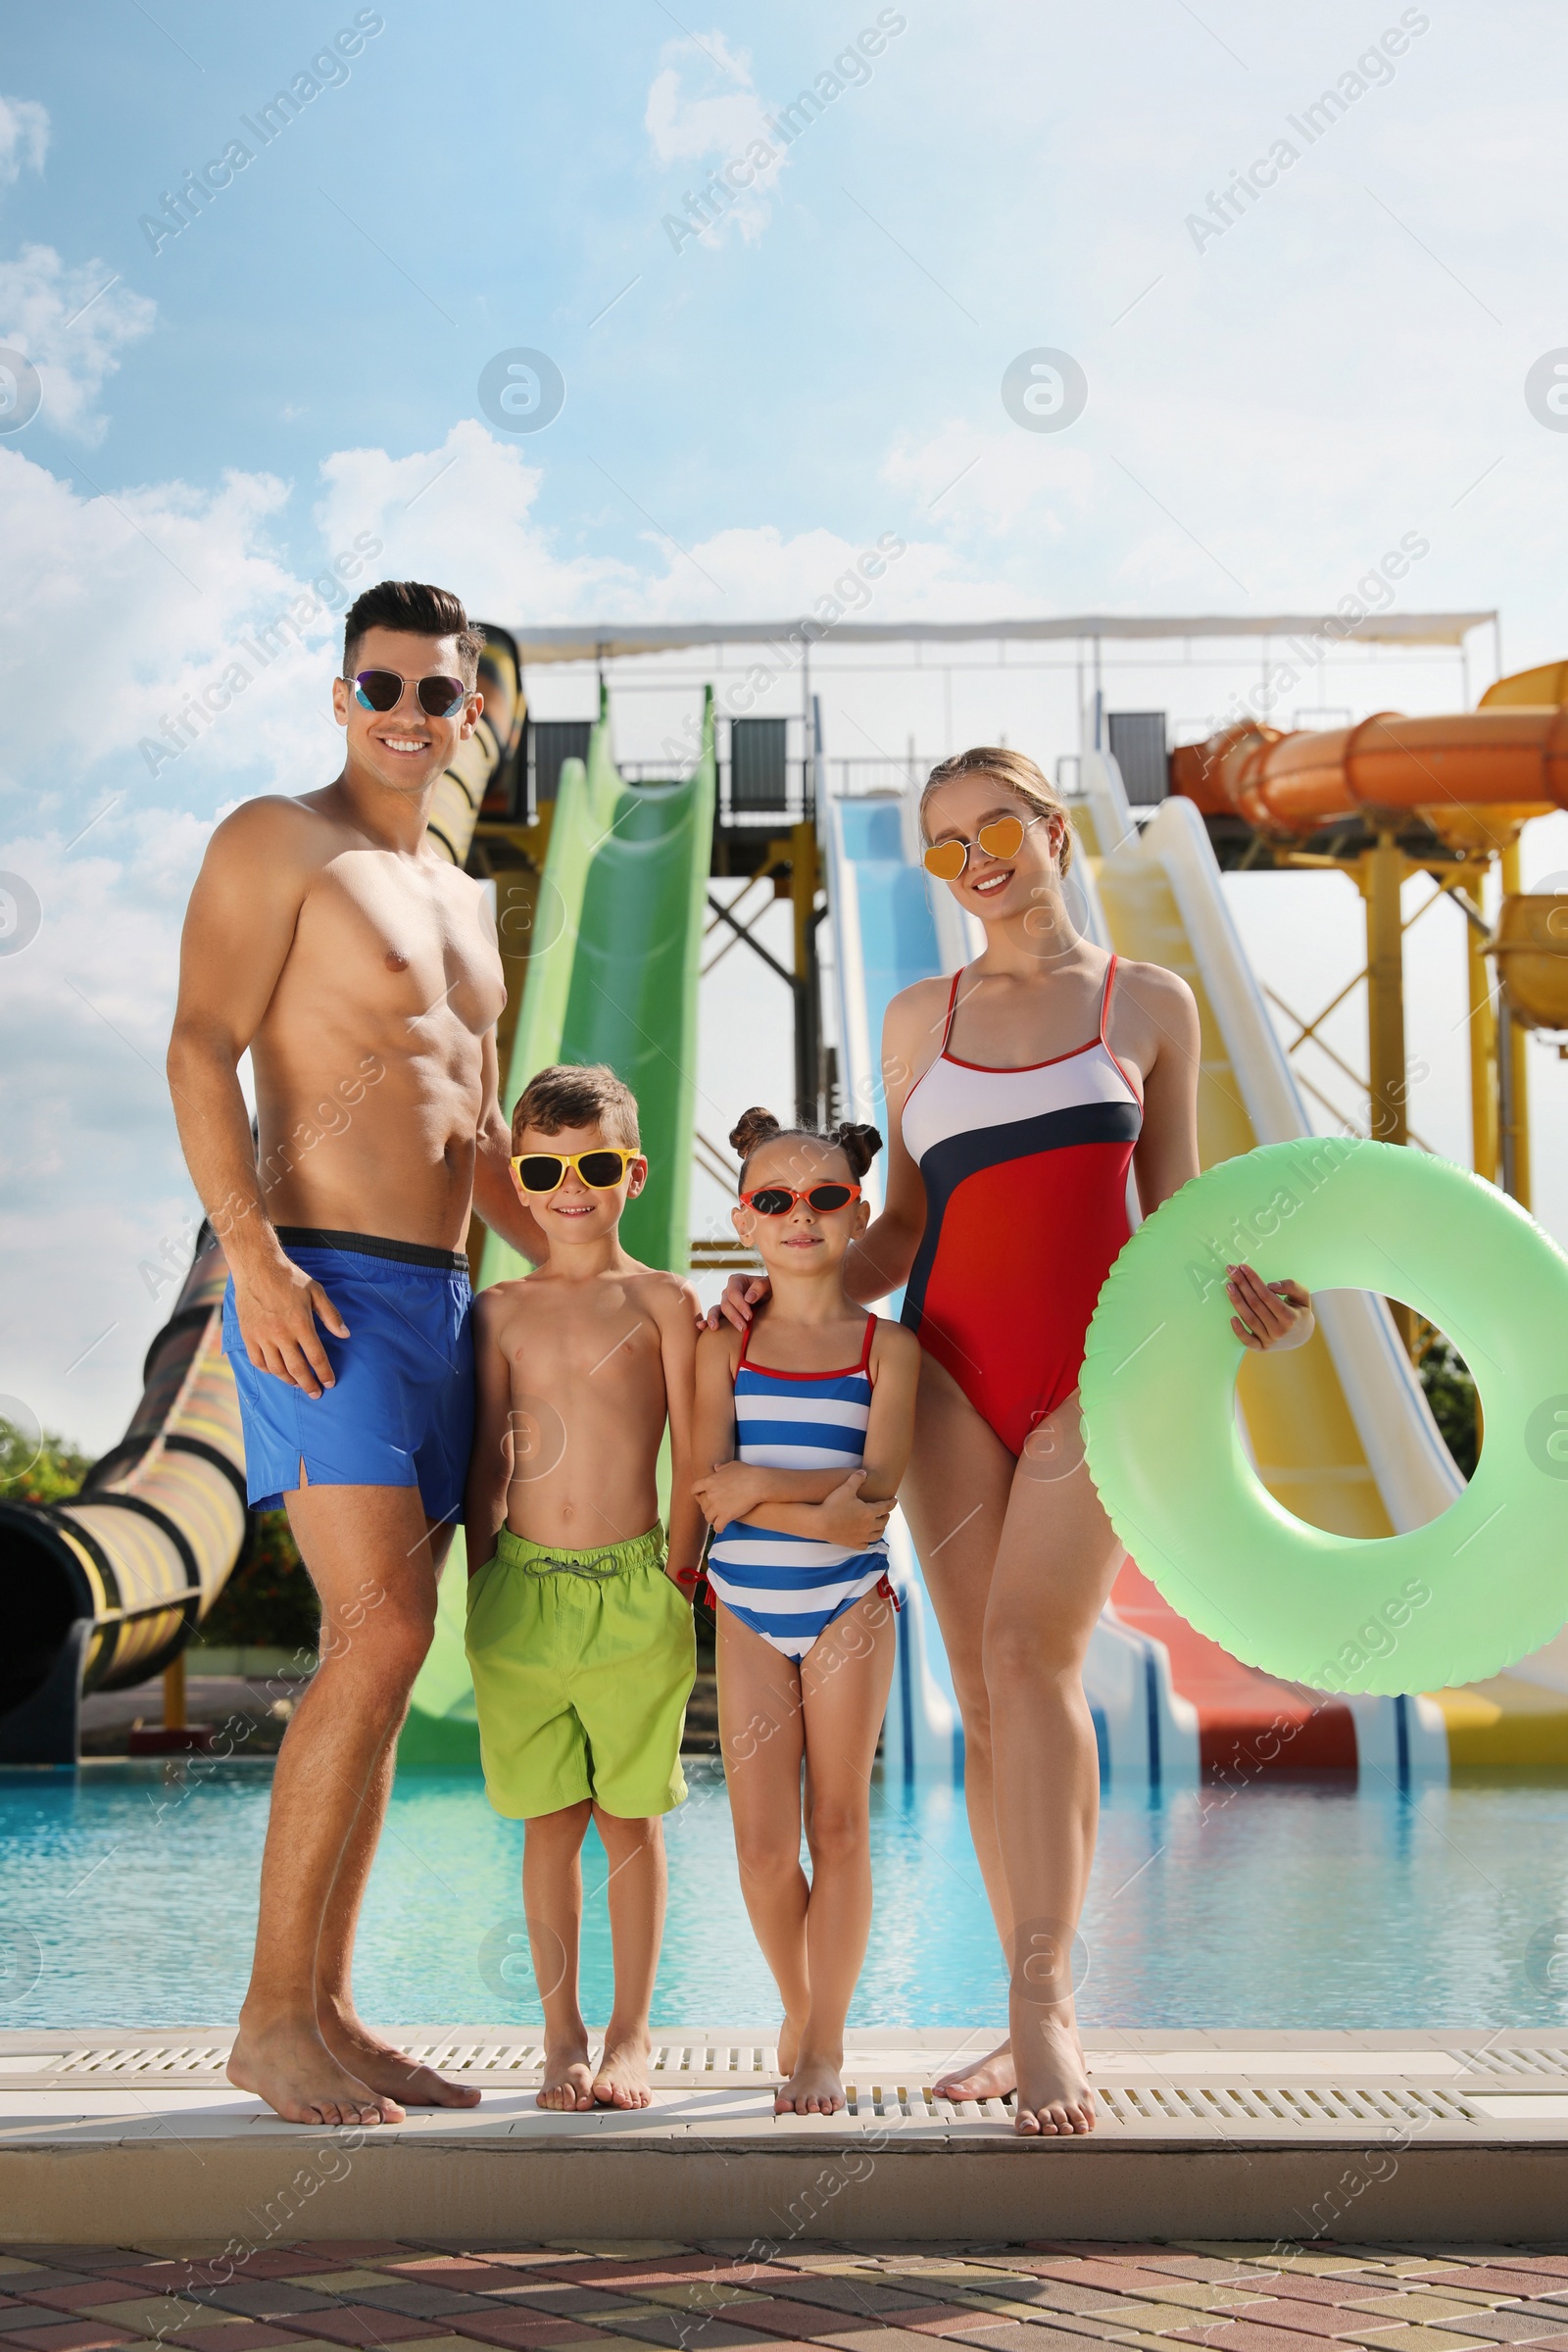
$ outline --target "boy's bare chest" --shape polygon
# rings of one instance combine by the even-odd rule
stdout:
[[[514,1381],[563,1403],[567,1395],[584,1404],[599,1396],[608,1404],[646,1390],[661,1379],[661,1353],[658,1327],[640,1304],[624,1295],[612,1294],[591,1301],[540,1299],[514,1326],[509,1348]]]

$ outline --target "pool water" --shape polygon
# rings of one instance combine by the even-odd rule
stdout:
[[[1077,1967],[1085,2025],[1145,2028],[1447,2029],[1568,2025],[1568,1785],[1453,1786],[1396,1794],[1305,1783],[1108,1796]],[[0,1771],[0,2028],[162,2029],[233,2022],[247,1978],[270,1774],[257,1766],[147,1763],[63,1773]],[[356,1981],[364,2011],[382,2023],[537,2024],[517,1889],[522,1826],[498,1819],[469,1775],[417,1772],[400,1777],[367,1902]],[[875,1925],[851,2025],[974,2028],[1004,2016],[1004,1982],[957,1790],[882,1785],[872,1797]],[[764,2028],[777,2021],[777,1999],[745,1919],[718,1767],[691,1765],[692,1798],[667,1824],[672,1897],[655,2015],[663,2026]],[[592,1836],[585,1853],[584,2006],[591,2023],[608,2015],[611,1980],[602,1849]]]

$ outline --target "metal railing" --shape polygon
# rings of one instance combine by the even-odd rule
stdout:
[[[815,820],[814,761],[798,758],[783,762],[783,773],[770,790],[744,786],[737,792],[733,764],[727,758],[718,764],[717,822],[722,831],[781,832],[798,823]],[[624,760],[617,762],[621,775],[630,783],[669,781],[672,773],[668,762]]]

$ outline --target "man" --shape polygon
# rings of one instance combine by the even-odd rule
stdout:
[[[275,1771],[253,1973],[227,2073],[292,2123],[346,2125],[403,2121],[405,2103],[471,2106],[479,2094],[416,2064],[358,2019],[349,1981],[356,1922],[388,1799],[399,1728],[433,1631],[438,1574],[460,1513],[474,1412],[466,1242],[471,1208],[533,1260],[546,1247],[510,1182],[508,1129],[499,1107],[495,1026],[506,993],[485,894],[427,845],[425,823],[439,777],[483,709],[475,683],[482,639],[451,593],[416,582],[381,582],[346,612],[343,677],[333,680],[334,714],[348,736],[343,773],[324,790],[248,801],[216,829],[189,904],[169,1072],[183,1152],[231,1267],[224,1339],[239,1388],[252,1505],[282,1503],[322,1603],[321,1664],[290,1726]],[[236,1075],[247,1050],[254,1069],[259,1147]]]

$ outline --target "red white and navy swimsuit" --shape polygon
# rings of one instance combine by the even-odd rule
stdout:
[[[903,1319],[1015,1456],[1033,1428],[1068,1396],[1078,1383],[1088,1327],[1105,1276],[1131,1231],[1126,1200],[1129,1166],[1142,1124],[1141,1092],[1105,1041],[1116,965],[1113,956],[1106,972],[1097,1036],[1082,1048],[1041,1063],[1004,1069],[965,1061],[948,1051],[963,971],[954,977],[941,1054],[911,1088],[903,1112],[903,1137],[923,1177],[926,1228],[906,1292]]]

